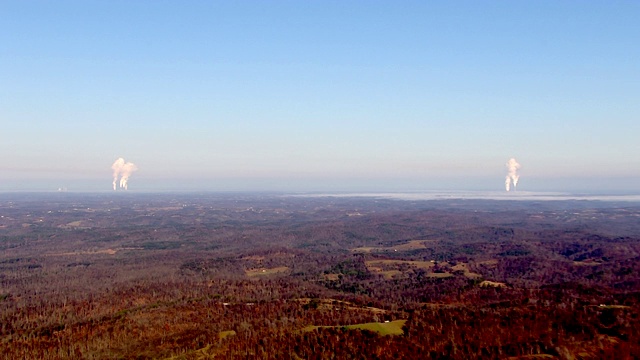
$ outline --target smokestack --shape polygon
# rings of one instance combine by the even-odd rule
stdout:
[[[514,158],[510,158],[506,164],[507,170],[508,168],[508,173],[505,179],[505,188],[507,192],[510,191],[511,182],[515,190],[517,186],[519,178],[519,176],[516,171],[521,167],[519,163]]]
[[[112,166],[113,174],[113,190],[117,190],[118,181],[118,177],[120,177],[119,185],[121,189],[128,190],[128,182],[129,178],[134,171],[138,170],[137,166],[131,162],[127,162],[122,158],[118,158]]]

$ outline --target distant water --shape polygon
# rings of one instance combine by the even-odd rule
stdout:
[[[619,194],[613,195],[575,194],[555,192],[505,191],[426,191],[424,192],[362,192],[340,193],[321,193],[299,194],[294,196],[307,197],[363,197],[393,199],[414,201],[417,200],[454,200],[458,199],[481,200],[529,201],[553,201],[576,200],[640,202],[640,195],[625,195]]]

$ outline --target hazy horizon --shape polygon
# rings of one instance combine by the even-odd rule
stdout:
[[[64,186],[52,187],[45,184],[28,183],[21,187],[0,187],[0,193],[8,194],[13,193],[54,193],[59,192],[78,193],[121,194],[186,193],[255,193],[345,195],[353,194],[357,196],[364,195],[375,195],[395,194],[411,196],[413,194],[445,196],[454,195],[464,197],[469,194],[482,198],[488,196],[492,198],[496,196],[503,198],[524,199],[528,196],[540,197],[549,195],[586,197],[593,196],[616,196],[635,198],[640,195],[640,190],[619,189],[614,187],[605,189],[588,186],[576,188],[550,186],[524,190],[518,189],[508,192],[499,187],[487,188],[450,188],[443,186],[420,186],[412,184],[383,185],[371,183],[365,186],[361,183],[339,182],[320,184],[316,183],[306,184],[288,182],[280,182],[270,179],[259,184],[247,180],[228,182],[215,181],[198,183],[142,183],[137,186],[127,190],[120,189],[113,191],[110,186],[98,185],[94,183],[75,183],[70,186]]]

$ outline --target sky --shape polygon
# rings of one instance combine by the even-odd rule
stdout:
[[[507,161],[514,156],[521,165],[518,190],[640,193],[640,1],[283,1],[9,1],[0,1],[0,191],[29,190],[112,191],[112,165],[120,156],[138,167],[129,180],[129,191],[219,190],[340,191],[503,190]]]

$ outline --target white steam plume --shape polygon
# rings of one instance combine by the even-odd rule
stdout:
[[[514,158],[510,158],[506,164],[508,170],[508,174],[506,175],[505,182],[505,187],[506,191],[510,191],[511,182],[513,185],[514,189],[517,187],[519,176],[516,171],[521,167],[519,163]]]
[[[112,168],[113,172],[113,181],[112,186],[113,184],[113,190],[116,190],[118,178],[120,174],[122,168],[126,161],[122,158],[118,158],[113,164],[111,168]]]
[[[119,184],[120,188],[127,190],[128,188],[128,180],[132,173],[138,169],[136,165],[130,162],[125,162],[124,158],[119,158],[112,164],[113,176],[113,190],[117,190],[118,181],[118,177],[120,177],[120,181]]]

